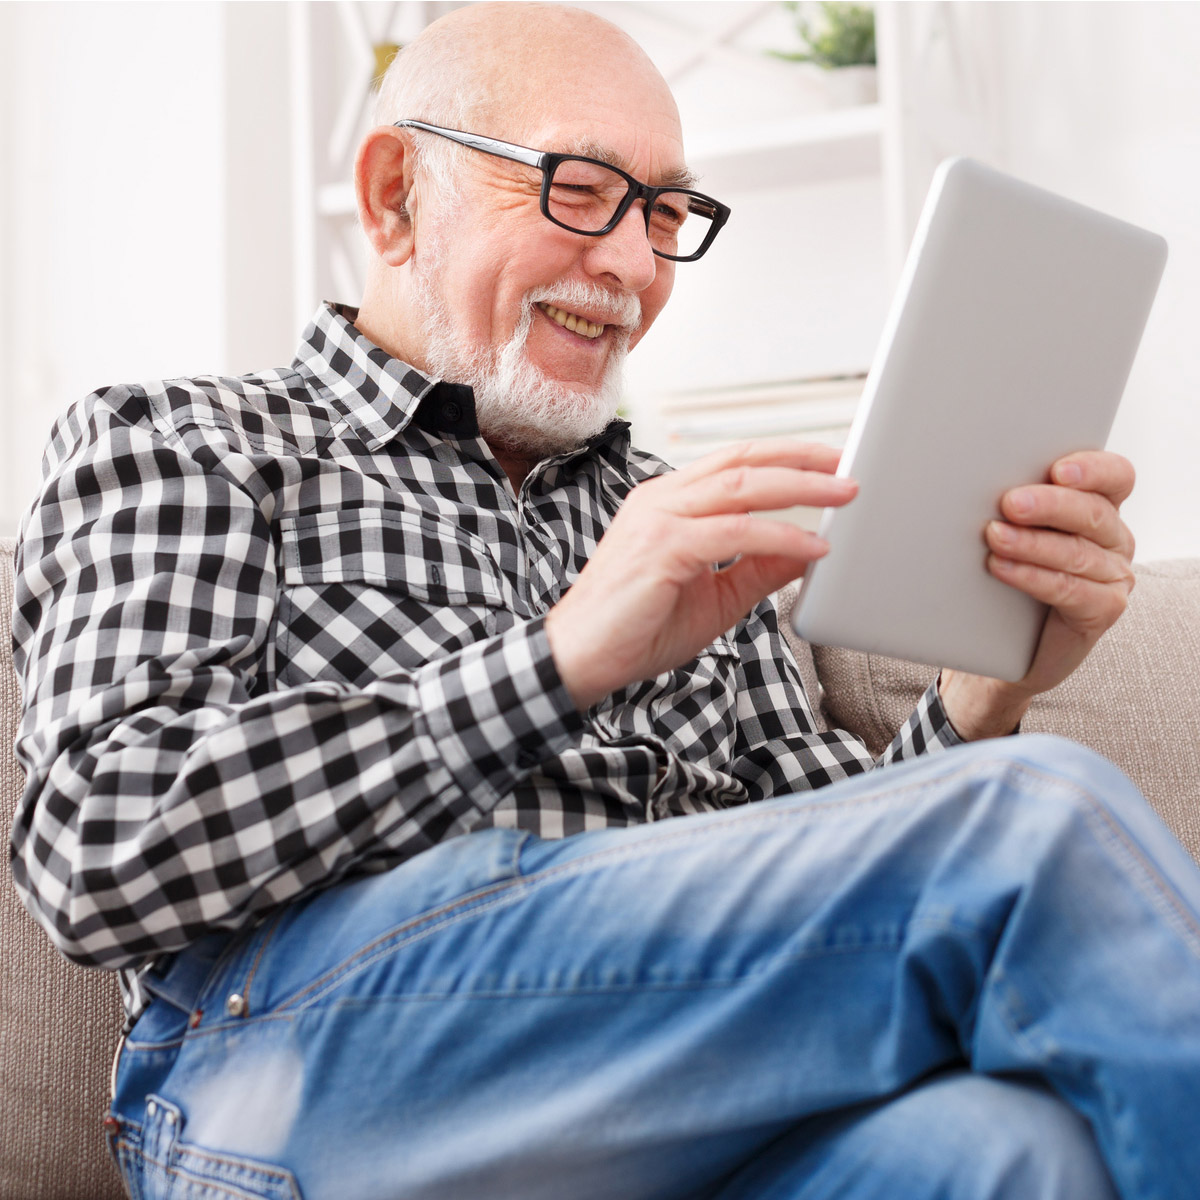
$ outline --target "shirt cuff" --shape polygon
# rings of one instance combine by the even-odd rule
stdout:
[[[584,729],[584,723],[559,675],[545,630],[544,616],[468,647],[444,662],[434,662],[417,672],[419,707],[448,770],[475,807],[487,811],[512,790],[519,778],[543,760],[564,748]]]
[[[954,729],[942,704],[936,677],[920,699],[914,711],[898,732],[880,760],[879,766],[894,761],[913,759],[917,755],[948,749],[965,743]]]

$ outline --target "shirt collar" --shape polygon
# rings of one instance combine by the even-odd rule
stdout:
[[[309,376],[332,407],[342,414],[372,452],[390,441],[413,420],[422,401],[447,387],[455,392],[459,409],[467,410],[469,423],[473,425],[473,397],[469,389],[438,383],[374,344],[353,323],[358,314],[358,309],[324,301],[305,330],[293,366]]]

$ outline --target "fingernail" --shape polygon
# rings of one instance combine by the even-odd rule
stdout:
[[[1034,502],[1032,495],[1027,491],[1015,491],[1009,495],[1009,507],[1014,511],[1020,514],[1026,514],[1033,510]]]
[[[1080,483],[1082,479],[1082,471],[1077,463],[1063,463],[1058,465],[1055,471],[1056,478],[1061,484],[1072,485]]]
[[[995,521],[990,522],[990,532],[995,540],[1005,544],[1011,543],[1014,539],[1014,532],[1011,527],[1001,522]]]

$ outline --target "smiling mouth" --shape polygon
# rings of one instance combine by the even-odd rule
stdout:
[[[594,323],[584,317],[560,309],[553,305],[543,301],[538,301],[536,306],[559,325],[590,340],[598,339],[608,326]]]

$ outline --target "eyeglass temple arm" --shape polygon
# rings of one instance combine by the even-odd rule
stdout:
[[[394,122],[394,126],[412,128],[436,134],[486,153],[524,163],[531,166],[541,168],[546,155],[542,152],[503,141],[476,134],[434,126],[419,121],[406,119]]]

